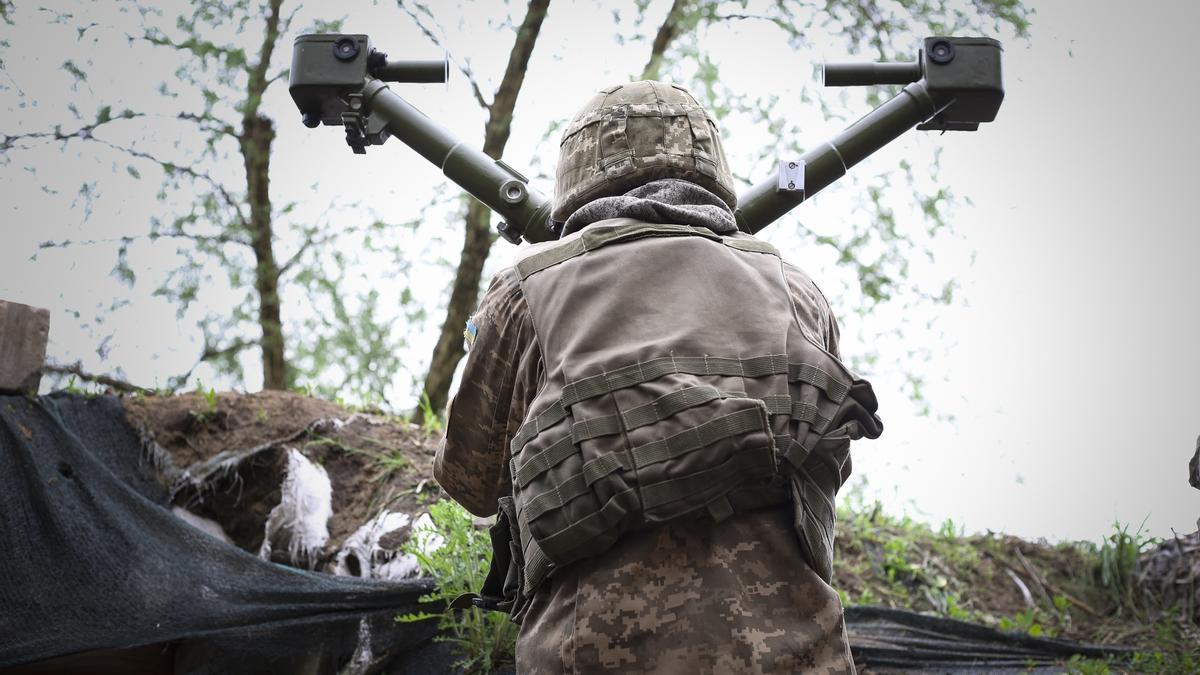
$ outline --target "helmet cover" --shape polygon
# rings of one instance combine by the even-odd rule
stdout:
[[[711,191],[732,208],[736,206],[736,193],[717,127],[712,118],[687,90],[680,86],[651,80],[644,80],[610,87],[600,91],[576,114],[563,135],[557,169],[552,219],[563,223],[579,207],[597,198],[620,195],[653,180],[675,178],[693,182]]]

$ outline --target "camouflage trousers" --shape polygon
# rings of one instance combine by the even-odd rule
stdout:
[[[518,636],[517,672],[523,674],[646,673],[855,673],[837,593],[804,563],[789,507],[734,515],[721,523],[676,524],[632,535],[603,555],[574,564],[554,575],[536,593]]]

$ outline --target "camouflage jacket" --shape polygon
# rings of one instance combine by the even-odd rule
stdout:
[[[837,594],[804,563],[789,507],[737,514],[707,527],[664,526],[623,539],[607,553],[562,569],[537,591],[525,616],[518,644],[519,672],[739,672],[852,671]],[[438,449],[435,473],[444,490],[474,513],[483,516],[495,513],[497,498],[510,493],[509,448],[543,379],[544,363],[516,273],[510,268],[496,276],[467,328],[466,339],[471,345],[459,390],[450,408],[447,434]],[[837,357],[837,327],[826,300],[806,274],[789,264],[784,272],[799,319],[824,348]],[[847,460],[841,480],[850,474]]]

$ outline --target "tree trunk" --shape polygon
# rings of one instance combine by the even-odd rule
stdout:
[[[259,323],[262,334],[260,343],[263,367],[263,389],[286,390],[290,383],[285,354],[285,345],[281,317],[279,292],[280,268],[275,258],[273,247],[273,218],[269,190],[270,147],[275,137],[272,120],[259,113],[263,96],[270,83],[266,75],[280,32],[280,11],[283,0],[269,0],[266,7],[266,22],[258,61],[248,72],[247,96],[243,104],[243,129],[239,140],[247,177],[247,197],[250,213],[248,224],[251,246],[255,256],[255,287],[259,300]]]
[[[471,312],[477,304],[483,269],[495,237],[492,232],[490,210],[477,200],[470,200],[465,219],[465,236],[462,254],[457,270],[446,315],[432,358],[424,389],[432,410],[442,411],[447,403],[453,374],[464,353],[462,332]],[[496,159],[501,157],[510,135],[514,110],[531,54],[547,11],[549,0],[530,0],[525,17],[517,33],[505,72],[492,103],[488,106],[489,118],[485,128],[483,152]]]
[[[240,144],[247,177],[247,199],[251,208],[248,223],[251,245],[256,260],[255,273],[255,289],[259,298],[259,322],[262,333],[261,344],[264,389],[286,389],[289,383],[285,355],[278,287],[280,271],[273,249],[272,209],[269,193],[269,171],[270,147],[275,135],[271,119],[259,115],[244,119]]]

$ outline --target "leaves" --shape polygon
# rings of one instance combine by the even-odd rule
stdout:
[[[428,509],[433,528],[414,528],[411,538],[401,550],[416,557],[423,573],[438,580],[437,589],[424,600],[447,604],[463,593],[475,593],[482,587],[488,571],[492,552],[490,539],[486,532],[475,528],[472,516],[461,506],[449,500],[439,500]],[[448,634],[445,639],[456,645],[461,660],[456,664],[468,673],[490,673],[500,666],[514,662],[517,627],[504,613],[472,608],[458,612],[447,610],[439,616],[439,627]],[[429,614],[399,616],[396,621],[405,622],[434,618]]]

